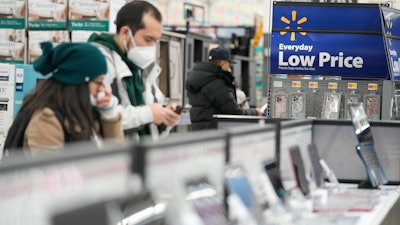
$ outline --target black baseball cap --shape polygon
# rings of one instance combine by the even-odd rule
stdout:
[[[231,64],[235,64],[236,62],[232,60],[229,49],[222,47],[218,47],[210,50],[209,55],[209,59],[210,61],[219,60],[226,60],[230,62]]]

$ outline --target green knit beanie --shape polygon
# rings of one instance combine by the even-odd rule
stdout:
[[[35,70],[45,75],[52,73],[52,77],[58,81],[70,85],[79,85],[87,82],[101,75],[104,75],[107,71],[107,64],[104,56],[97,47],[89,43],[62,43],[53,48],[53,44],[49,41],[40,43],[43,53],[38,59],[34,61],[33,66]]]

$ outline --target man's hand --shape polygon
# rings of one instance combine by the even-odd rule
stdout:
[[[153,116],[153,123],[157,125],[163,124],[169,126],[175,126],[180,118],[180,114],[175,113],[176,105],[177,104],[171,104],[166,107],[164,107],[160,104],[156,103],[154,103],[150,105],[150,106]]]

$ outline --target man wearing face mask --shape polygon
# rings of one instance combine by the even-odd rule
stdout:
[[[263,114],[258,110],[253,108],[245,109],[238,106],[236,99],[236,88],[234,82],[234,77],[231,71],[231,65],[233,62],[229,50],[223,47],[219,47],[212,49],[209,53],[209,62],[202,62],[195,65],[193,70],[190,72],[186,81],[186,88],[188,92],[189,104],[191,105],[190,114],[192,130],[217,129],[217,122],[213,115],[218,114],[245,115],[253,115],[257,116]]]
[[[157,79],[162,69],[155,63],[156,51],[156,44],[161,36],[162,30],[162,17],[160,11],[151,4],[145,1],[136,0],[127,3],[118,11],[115,23],[117,29],[116,34],[103,33],[101,34],[92,34],[88,41],[93,42],[102,52],[106,56],[108,69],[104,82],[111,87],[114,95],[118,97],[122,106],[122,122],[125,134],[135,136],[138,132],[141,136],[152,133],[153,137],[158,136],[158,130],[156,125],[175,126],[181,115],[174,112],[177,106],[173,103],[163,108],[164,96],[157,84]]]

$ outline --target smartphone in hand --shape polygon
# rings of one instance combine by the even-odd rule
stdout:
[[[183,107],[181,106],[176,106],[175,113],[180,114],[182,113],[183,109]]]

